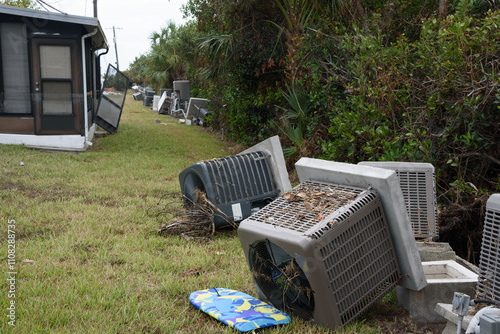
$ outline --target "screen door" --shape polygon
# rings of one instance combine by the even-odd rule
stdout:
[[[42,40],[35,40],[34,45],[33,91],[35,92],[35,114],[36,130],[38,134],[54,134],[81,133],[82,119],[82,100],[81,86],[77,68],[79,67],[77,55],[77,48],[75,42],[70,40],[55,40],[53,41],[44,39]]]
[[[103,90],[100,97],[95,123],[108,132],[112,133],[117,131],[129,83],[129,78],[119,71],[113,66],[109,64],[103,87]]]

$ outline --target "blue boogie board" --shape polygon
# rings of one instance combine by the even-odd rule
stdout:
[[[195,307],[231,327],[236,329],[241,332],[247,332],[255,329],[285,324],[289,324],[291,320],[288,315],[270,305],[242,292],[235,290],[220,288],[214,288],[191,293],[189,300]]]

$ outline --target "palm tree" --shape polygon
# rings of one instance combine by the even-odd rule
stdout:
[[[180,79],[183,75],[182,70],[183,66],[180,57],[176,52],[177,44],[176,34],[177,30],[175,23],[169,21],[167,27],[161,28],[160,32],[154,32],[150,38],[152,44],[147,60],[148,74],[152,82],[160,85],[164,84],[168,85],[174,80]]]
[[[292,85],[295,85],[300,78],[301,74],[301,67],[299,54],[304,37],[304,29],[308,24],[312,20],[318,15],[332,15],[352,6],[358,7],[360,0],[274,0],[276,4],[279,8],[284,18],[285,22],[280,31],[285,33],[286,39],[288,67],[288,75]]]

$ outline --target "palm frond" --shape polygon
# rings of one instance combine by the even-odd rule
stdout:
[[[214,59],[223,57],[224,58],[229,58],[232,56],[234,48],[234,39],[232,35],[212,35],[208,36],[202,37],[198,40],[200,45],[198,46],[200,50],[206,52],[207,57]]]

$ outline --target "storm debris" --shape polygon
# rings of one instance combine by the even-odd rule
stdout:
[[[158,217],[156,218],[162,222],[162,226],[156,231],[161,235],[179,235],[186,239],[190,240],[197,239],[207,241],[211,240],[215,233],[215,226],[214,219],[215,215],[224,217],[230,226],[237,227],[236,223],[229,218],[212,203],[208,199],[205,192],[196,189],[196,200],[192,200],[185,196],[178,193],[168,193],[163,196],[157,204],[148,209],[148,215]]]

